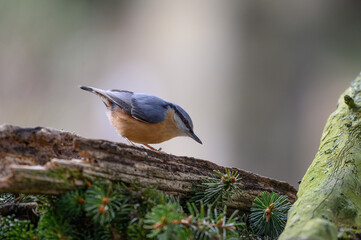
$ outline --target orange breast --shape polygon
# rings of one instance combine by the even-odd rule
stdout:
[[[111,123],[115,128],[120,135],[127,138],[131,141],[136,143],[147,144],[153,144],[160,143],[175,137],[181,135],[176,127],[176,123],[174,119],[174,109],[169,109],[166,115],[166,119],[162,122],[154,124],[143,122],[134,118],[130,116],[120,109],[110,111],[112,112],[109,115],[109,119]]]

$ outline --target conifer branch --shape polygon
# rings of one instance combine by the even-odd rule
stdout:
[[[241,179],[238,173],[234,171],[230,171],[229,169],[225,168],[225,174],[224,174],[217,170],[214,171],[214,174],[212,174],[208,177],[202,179],[200,184],[196,185],[194,191],[195,195],[192,199],[197,202],[201,202],[205,204],[210,204],[215,206],[217,205],[223,208],[226,201],[231,202],[233,201],[232,197],[240,197],[242,189]]]
[[[281,197],[279,193],[272,193],[264,192],[255,199],[253,203],[253,207],[251,208],[250,221],[252,228],[257,235],[267,236],[273,238],[277,238],[282,232],[285,226],[287,219],[287,214],[291,206],[291,205],[287,200],[287,196],[282,195]]]

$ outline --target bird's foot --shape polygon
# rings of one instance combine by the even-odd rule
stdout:
[[[160,151],[163,149],[161,148],[157,149],[147,144],[142,144],[152,150],[156,151]]]

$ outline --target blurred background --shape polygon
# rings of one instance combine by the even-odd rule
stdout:
[[[335,110],[337,99],[361,70],[361,1],[320,0],[292,1],[205,1],[201,0],[171,1],[125,1],[65,0],[59,1],[37,0],[0,0],[0,124],[8,123],[25,127],[45,126],[73,132],[84,137],[105,139],[120,142],[125,142],[113,129],[106,116],[104,104],[96,96],[80,90],[77,85],[87,85],[105,89],[122,89],[153,94],[178,104],[187,110],[194,122],[195,132],[203,141],[203,146],[188,138],[176,138],[160,145],[165,152],[205,159],[224,166],[236,167],[288,182],[296,187],[313,159],[318,147],[321,134],[329,114]]]

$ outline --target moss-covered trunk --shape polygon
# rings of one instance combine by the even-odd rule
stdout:
[[[336,111],[329,117],[322,135],[320,146],[313,162],[303,178],[299,188],[298,199],[290,211],[286,227],[279,239],[323,239],[327,240],[336,239],[340,228],[350,229],[353,227],[361,227],[361,108],[361,74],[353,82],[350,88],[345,91],[340,97]]]

